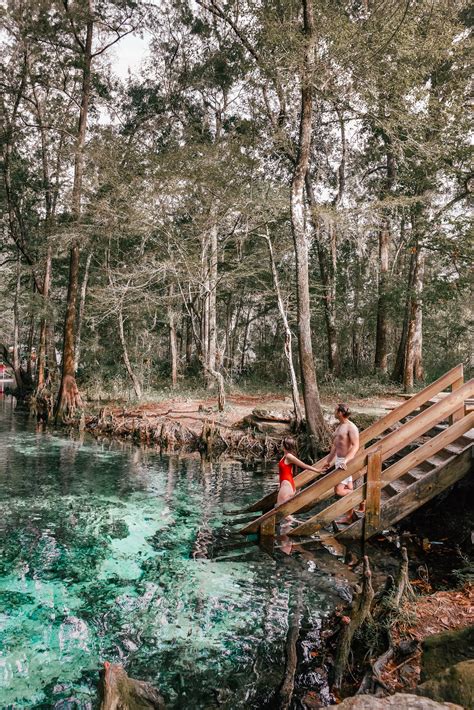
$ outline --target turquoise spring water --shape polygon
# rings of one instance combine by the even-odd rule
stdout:
[[[11,400],[0,399],[0,708],[96,708],[98,671],[105,659],[123,664],[130,676],[149,681],[161,690],[169,708],[262,708],[281,681],[288,619],[298,594],[304,598],[304,624],[315,628],[336,603],[338,583],[310,558],[298,554],[289,556],[278,550],[271,555],[235,533],[222,510],[242,506],[274,488],[277,478],[272,467],[245,468],[241,463],[203,464],[199,459],[160,455],[153,451],[35,431],[35,425],[13,411]]]

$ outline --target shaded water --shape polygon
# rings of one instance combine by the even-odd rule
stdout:
[[[274,488],[277,478],[270,470],[247,470],[239,463],[206,464],[196,460],[87,440],[82,441],[59,434],[36,432],[33,424],[14,411],[10,400],[0,398],[0,706],[19,708],[97,708],[98,669],[104,660],[122,662],[132,677],[148,680],[161,690],[170,708],[261,708],[281,682],[288,620],[298,595],[303,593],[306,626],[318,628],[322,618],[334,607],[341,582],[330,576],[312,559],[275,552],[272,556],[234,533],[222,509],[244,505]]]

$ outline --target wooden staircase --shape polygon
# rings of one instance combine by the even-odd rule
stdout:
[[[337,536],[343,538],[367,538],[398,521],[450,486],[472,470],[472,455],[474,447],[474,412],[471,407],[474,393],[474,379],[464,383],[462,365],[458,365],[433,383],[397,407],[359,434],[361,449],[345,470],[331,470],[317,480],[318,474],[308,470],[302,472],[295,477],[297,494],[283,505],[275,506],[277,490],[240,512],[263,512],[239,531],[243,534],[259,533],[262,538],[275,535],[277,522],[288,515],[307,512],[323,501],[334,496],[334,487],[349,475],[362,484],[345,497],[337,499],[287,533],[291,536],[311,536],[366,501],[366,514],[361,513],[352,525],[338,526]],[[325,463],[326,457],[317,463]],[[451,392],[443,392],[449,387]]]

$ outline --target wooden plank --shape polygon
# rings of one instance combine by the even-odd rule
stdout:
[[[382,472],[382,487],[395,480],[417,466],[428,457],[464,435],[474,427],[474,413],[471,413],[451,427],[445,430]],[[311,535],[319,530],[361,503],[366,497],[366,486],[365,484],[326,508],[288,533],[291,536]]]
[[[460,365],[462,371],[458,379],[457,379],[452,383],[451,388],[452,392],[456,391],[462,387],[464,382],[463,369],[463,365]],[[462,406],[452,414],[450,418],[450,425],[461,419],[464,415],[464,402]]]
[[[420,507],[460,479],[472,470],[472,445],[462,453],[427,474],[415,484],[410,485],[407,489],[385,503],[381,510],[380,530],[388,528]],[[359,539],[362,532],[362,521],[358,521],[336,535],[336,539]]]
[[[366,484],[367,496],[364,533],[366,537],[370,537],[374,531],[378,529],[380,522],[381,492],[381,475],[382,457],[381,448],[379,447],[368,455],[367,466],[367,480]]]
[[[382,434],[389,428],[419,407],[424,403],[459,379],[463,376],[463,365],[459,364],[451,369],[437,380],[426,387],[418,393],[410,396],[410,399],[404,402],[361,432],[359,437],[361,448],[373,439]],[[274,507],[278,494],[277,489],[239,512],[245,512],[268,511]],[[308,470],[304,470],[295,476],[295,485],[297,490],[314,481],[318,474]],[[322,467],[330,457],[327,455],[313,465]]]
[[[275,516],[279,519],[300,510],[307,505],[318,502],[323,494],[332,489],[346,477],[350,476],[354,479],[358,478],[365,473],[366,455],[380,446],[382,453],[382,460],[389,458],[411,441],[432,428],[434,424],[443,419],[457,409],[460,403],[474,392],[474,378],[461,388],[411,419],[395,431],[389,434],[380,441],[365,450],[360,451],[348,464],[346,470],[337,469],[305,488],[283,504],[272,509],[239,531],[243,534],[249,534],[257,531],[263,521],[270,517]]]
[[[276,520],[275,515],[265,520],[259,529],[260,538],[270,537],[274,537],[276,528]]]

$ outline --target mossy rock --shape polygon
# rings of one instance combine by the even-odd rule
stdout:
[[[433,677],[447,668],[460,662],[474,658],[474,625],[463,629],[445,632],[427,637],[423,642],[422,648],[423,652],[421,666],[421,682],[423,683],[433,678]]]
[[[447,701],[459,704],[466,708],[474,708],[474,659],[463,661],[451,666],[417,687],[416,691],[419,695],[427,697],[437,701]]]

